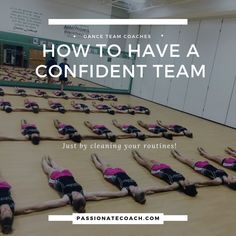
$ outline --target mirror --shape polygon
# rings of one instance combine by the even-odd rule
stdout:
[[[5,32],[0,32],[0,86],[28,87],[32,88],[51,89],[59,89],[59,81],[58,77],[48,81],[48,78],[40,78],[36,75],[35,68],[39,65],[46,65],[51,58],[49,54],[45,59],[43,56],[43,44],[45,44],[49,49],[53,43],[56,46],[66,43],[60,41],[45,39],[13,33]],[[132,78],[128,75],[124,78],[110,78],[109,75],[103,78],[91,78],[88,73],[82,78],[74,78],[70,76],[67,84],[65,90],[92,92],[129,93],[132,81]],[[69,65],[82,65],[80,64],[93,65],[102,64],[108,66],[108,67],[113,64],[130,66],[134,63],[135,55],[133,55],[131,59],[126,52],[121,52],[118,57],[110,57],[108,54],[106,49],[103,50],[103,56],[99,57],[99,51],[97,47],[91,46],[86,57],[76,57],[72,53],[67,57]],[[64,59],[56,54],[55,60],[57,64],[60,64]],[[41,69],[39,74],[46,74],[45,70]],[[70,45],[70,42],[65,44]]]

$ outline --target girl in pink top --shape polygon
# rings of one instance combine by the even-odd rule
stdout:
[[[21,214],[27,214],[33,212],[41,211],[54,208],[62,207],[67,205],[71,205],[75,211],[80,213],[84,213],[87,200],[88,201],[94,201],[112,198],[116,198],[125,196],[126,195],[123,191],[109,192],[104,191],[96,192],[88,192],[84,191],[83,187],[78,183],[73,175],[69,170],[59,166],[53,159],[48,156],[43,157],[41,165],[44,172],[47,176],[49,185],[56,191],[57,191],[60,196],[60,198],[48,201],[43,203],[37,204],[31,205],[33,206],[24,207],[20,210]]]
[[[152,124],[144,123],[144,122],[140,120],[136,122],[142,127],[150,132],[161,136],[167,139],[168,139],[172,140],[173,138],[173,134],[167,131],[167,129],[160,126],[156,123]]]
[[[90,109],[89,108],[86,104],[80,103],[73,101],[72,100],[71,104],[73,108],[77,111],[84,112],[88,114],[89,112],[90,114]]]
[[[92,105],[98,110],[102,112],[107,112],[109,114],[114,115],[115,113],[114,109],[113,111],[111,107],[105,104],[96,104],[96,102],[92,102]]]
[[[135,161],[140,165],[144,167],[151,172],[152,175],[163,180],[170,185],[169,190],[178,190],[184,193],[189,196],[194,197],[197,195],[197,192],[195,184],[185,179],[185,177],[181,174],[172,169],[170,166],[164,163],[161,163],[157,161],[148,159],[144,157],[136,151],[132,151],[132,154]],[[159,187],[154,186],[146,190],[149,192],[159,192]]]
[[[207,151],[201,147],[200,146],[197,150],[199,151],[200,155],[221,165],[226,168],[230,169],[234,171],[236,171],[236,151],[230,147],[226,148],[225,152],[231,156],[229,156],[211,155],[207,153]]]
[[[102,172],[104,177],[107,181],[111,183],[121,190],[125,195],[129,195],[133,197],[135,201],[139,202],[141,204],[145,204],[146,200],[144,191],[140,189],[135,181],[129,177],[127,173],[122,169],[117,167],[112,167],[107,163],[106,163],[100,158],[99,158],[97,154],[92,154],[91,157],[94,164],[96,168]]]
[[[186,128],[180,125],[176,124],[164,124],[162,121],[158,120],[157,119],[157,124],[163,127],[164,128],[168,129],[168,130],[173,132],[177,135],[183,135],[190,138],[193,138],[193,133]]]
[[[112,120],[113,125],[118,128],[122,131],[129,134],[134,137],[138,138],[140,140],[145,140],[146,138],[145,134],[142,133],[141,130],[140,130],[134,126],[129,124],[119,124],[117,120],[113,119],[115,120]]]
[[[106,137],[106,138],[112,142],[115,142],[116,140],[116,135],[113,134],[111,130],[110,130],[106,127],[104,125],[98,124],[93,124],[88,121],[86,121],[84,122],[85,126],[86,126],[96,134],[102,136]]]
[[[25,109],[26,108],[30,110],[34,112],[32,113],[38,113],[39,111],[39,106],[36,102],[32,101],[28,100],[30,99],[25,99],[24,102]]]
[[[92,93],[93,94],[88,94],[88,98],[89,96],[91,100],[96,100],[103,101],[104,99],[100,94],[96,94]]]

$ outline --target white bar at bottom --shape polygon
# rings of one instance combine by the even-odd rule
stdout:
[[[88,213],[82,214],[74,213],[71,215],[49,215],[48,217],[48,221],[69,221],[73,224],[88,225],[88,224],[95,225],[135,225],[140,224],[149,225],[164,224],[164,222],[169,221],[175,221],[179,222],[188,221],[188,216],[186,215],[165,215],[162,213]]]
[[[188,215],[164,215],[163,218],[164,221],[188,221]]]
[[[72,222],[73,221],[75,217],[72,215],[49,215],[48,217],[48,221],[68,221]]]

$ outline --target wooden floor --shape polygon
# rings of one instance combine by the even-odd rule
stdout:
[[[189,222],[165,223],[164,225],[150,226],[74,226],[67,222],[48,223],[47,218],[48,214],[71,214],[72,210],[70,206],[34,214],[15,217],[13,235],[22,236],[30,235],[39,236],[47,236],[55,234],[59,236],[66,235],[70,236],[81,235],[94,236],[111,235],[115,236],[124,235],[132,236],[145,235],[207,236],[220,236],[224,235],[235,236],[236,193],[224,186],[199,189],[199,194],[196,198],[192,198],[178,192],[164,193],[148,196],[146,205],[139,205],[129,197],[98,202],[87,202],[87,213],[100,212],[106,212],[115,213],[119,212],[136,213],[152,212],[170,214],[189,214]],[[153,185],[165,185],[162,181],[152,176],[144,169],[136,164],[132,158],[130,151],[104,150],[62,150],[62,142],[41,142],[40,146],[35,146],[28,142],[0,142],[0,168],[3,175],[13,186],[12,192],[17,206],[23,206],[57,198],[57,194],[48,186],[46,177],[41,169],[40,162],[43,155],[49,155],[61,165],[70,169],[86,191],[116,190],[113,186],[106,182],[100,173],[94,167],[90,159],[90,154],[96,152],[108,162],[125,169],[142,187]],[[144,142],[137,140],[118,140],[117,143],[124,144],[141,144],[140,152],[147,157],[169,164],[175,169],[182,173],[190,180],[203,180],[207,178],[193,172],[190,168],[179,163],[170,156],[170,150],[161,149],[151,150],[144,150],[141,146],[145,143],[159,144],[176,143],[177,149],[186,153],[196,160],[202,159],[195,150],[199,146],[203,146],[211,152],[224,155],[224,147],[229,146],[236,147],[235,139],[236,135],[235,130],[186,114],[157,105],[131,96],[120,95],[118,104],[127,103],[148,106],[151,110],[151,116],[141,115],[121,115],[68,113],[64,114],[54,113],[14,113],[8,114],[1,111],[0,122],[0,135],[20,136],[20,120],[24,118],[38,126],[42,135],[57,135],[57,131],[53,126],[53,119],[57,118],[65,123],[69,123],[76,127],[81,134],[90,134],[89,130],[82,124],[85,119],[97,123],[104,123],[117,134],[121,132],[110,123],[114,117],[121,122],[130,122],[134,125],[139,118],[147,122],[153,122],[157,119],[173,123],[179,123],[192,129],[195,138],[178,137],[171,141],[164,139],[148,139]],[[24,98],[18,97],[5,97],[15,107],[22,107]],[[47,99],[36,99],[40,106],[47,107]],[[101,144],[108,141],[84,141],[83,143],[91,144],[95,142]],[[65,107],[69,107],[69,101],[61,100]],[[90,100],[84,103],[91,104]],[[231,171],[227,170],[231,174],[235,174]]]

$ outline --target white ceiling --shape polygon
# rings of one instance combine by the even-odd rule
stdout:
[[[82,10],[84,9],[88,11],[101,13],[109,17],[111,13],[111,7],[119,12],[130,13],[130,18],[153,18],[160,17],[158,18],[174,17],[203,18],[207,17],[224,16],[236,16],[236,0],[88,0],[37,0],[40,1],[46,1],[52,4],[68,5],[73,7]],[[114,15],[116,11],[112,11]]]
[[[182,4],[192,2],[197,0],[101,0],[101,4],[109,4],[116,8],[119,8],[124,10],[128,12],[133,12],[142,11],[148,9],[160,7],[163,7]]]
[[[58,4],[56,3],[64,4],[76,7],[83,7],[87,5],[89,5],[89,7],[92,7],[92,10],[96,10],[97,7],[104,5],[109,5],[115,8],[123,9],[124,10],[128,12],[135,12],[153,8],[156,7],[163,7],[182,4],[190,2],[197,1],[198,0],[89,0],[91,1],[85,0],[50,0],[51,4],[52,3]]]

